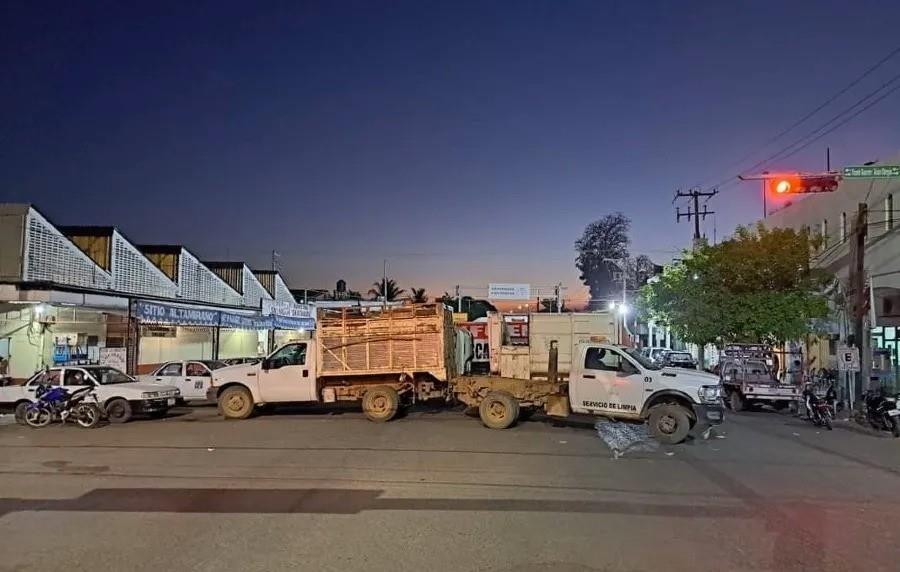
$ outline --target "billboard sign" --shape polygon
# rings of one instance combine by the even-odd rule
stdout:
[[[527,300],[531,298],[531,293],[530,284],[494,283],[489,283],[488,298],[496,300]]]

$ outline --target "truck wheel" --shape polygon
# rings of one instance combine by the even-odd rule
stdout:
[[[667,444],[677,444],[682,442],[687,436],[690,430],[690,416],[682,406],[673,404],[664,404],[652,408],[649,418],[649,427],[652,434],[658,441]]]
[[[253,399],[250,393],[246,388],[239,386],[227,387],[219,396],[218,401],[218,406],[223,415],[227,419],[246,419],[251,415],[254,409],[254,404]]]
[[[733,390],[729,396],[729,404],[732,410],[736,412],[744,411],[745,407],[745,403],[744,400],[739,391]]]
[[[123,398],[114,398],[107,403],[105,408],[107,417],[110,423],[125,423],[131,420],[132,416],[132,409],[128,401]]]
[[[483,424],[489,428],[496,429],[505,429],[514,424],[518,417],[519,411],[519,404],[511,394],[501,391],[495,391],[488,394],[481,403],[479,407],[479,413]]]
[[[394,418],[398,412],[399,404],[399,395],[393,388],[386,386],[379,386],[367,391],[363,398],[362,408],[364,413],[369,420],[376,422],[386,422]]]

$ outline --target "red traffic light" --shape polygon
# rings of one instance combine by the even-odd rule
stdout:
[[[836,190],[839,183],[839,176],[828,174],[823,175],[778,176],[768,179],[769,188],[773,193],[781,195],[786,194],[803,194],[812,193],[831,192]]]

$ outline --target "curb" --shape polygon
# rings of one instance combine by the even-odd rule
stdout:
[[[845,429],[856,433],[868,435],[873,437],[884,438],[893,438],[890,434],[886,432],[877,430],[860,424],[850,419],[835,419],[835,427]]]

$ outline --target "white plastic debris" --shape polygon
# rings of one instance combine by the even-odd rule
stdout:
[[[673,456],[674,454],[674,452],[666,452],[665,455],[668,456]]]
[[[567,441],[563,440],[559,441],[560,444],[567,444]]]
[[[659,448],[659,444],[649,433],[646,425],[618,422],[602,419],[595,422],[595,429],[600,437],[613,452],[613,458],[617,459],[629,451],[654,452]]]
[[[206,451],[211,452],[215,450],[215,448],[210,448],[212,447],[206,449],[208,450]]]

